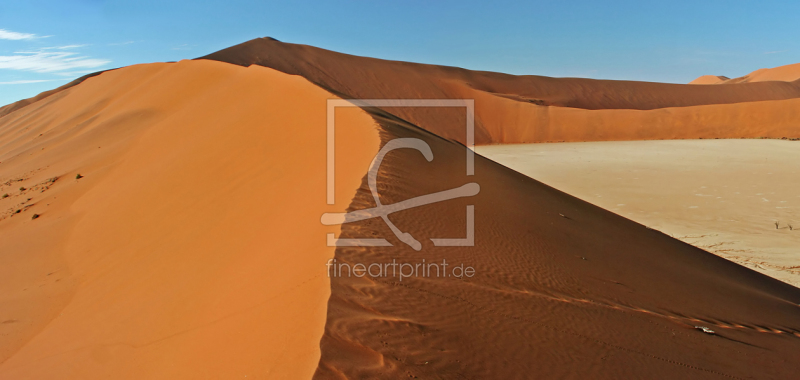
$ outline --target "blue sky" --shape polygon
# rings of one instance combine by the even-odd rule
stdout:
[[[511,73],[654,81],[684,83],[704,74],[739,76],[759,68],[800,62],[800,1],[747,1],[534,1],[530,2],[422,1],[327,1],[163,0],[117,1],[107,0],[1,0],[0,5],[0,104],[6,104],[54,88],[86,73],[139,63],[194,58],[257,37],[270,36],[286,42],[307,44],[352,54]]]

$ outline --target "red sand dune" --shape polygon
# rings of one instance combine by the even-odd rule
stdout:
[[[569,141],[623,140],[628,139],[800,137],[800,120],[797,116],[797,102],[787,100],[800,98],[800,82],[765,82],[718,86],[705,86],[533,76],[518,76],[496,73],[471,71],[458,68],[391,61],[347,55],[308,46],[284,43],[263,37],[200,58],[223,61],[243,66],[255,64],[273,68],[286,73],[300,75],[342,97],[357,98],[476,98],[476,144]],[[444,137],[464,143],[463,126],[465,122],[462,110],[416,109],[386,109],[406,120]],[[721,104],[749,103],[746,109],[717,106]],[[724,113],[732,109],[743,119]],[[751,112],[759,113],[759,118],[747,116]]]
[[[772,68],[757,70],[745,76],[728,80],[724,83],[741,83],[758,82],[773,81],[796,82],[800,80],[800,63],[794,64]]]
[[[476,181],[482,187],[479,195],[394,213],[391,220],[402,230],[421,240],[425,248],[418,253],[396,239],[385,223],[377,219],[345,225],[344,237],[389,237],[395,247],[338,248],[335,255],[338,263],[442,262],[475,267],[474,278],[378,278],[334,277],[317,379],[407,378],[480,379],[513,379],[590,378],[594,379],[791,378],[800,368],[795,354],[800,350],[800,289],[755,272],[568,195],[483,158],[476,157],[474,178],[464,177],[463,147],[398,121],[382,120],[382,139],[417,137],[431,145],[435,159],[428,164],[418,152],[408,149],[389,154],[381,170],[381,200],[385,205]],[[475,204],[475,247],[432,247],[429,237],[464,237],[466,205]],[[363,209],[375,204],[365,183],[350,208]],[[703,333],[694,326],[710,327],[717,335]]]
[[[732,84],[743,83],[766,82],[770,81],[791,82],[797,83],[800,79],[800,63],[771,68],[760,69],[744,76],[732,79],[724,76],[704,75],[694,80],[689,84]]]
[[[309,54],[288,56],[267,49],[258,55],[307,71],[308,80],[257,66],[247,68],[205,60],[131,66],[97,76],[0,117],[0,178],[2,185],[0,232],[4,243],[0,267],[0,379],[175,378],[500,378],[790,378],[800,370],[800,290],[735,264],[558,191],[477,155],[474,177],[465,177],[464,146],[434,134],[459,137],[463,110],[337,110],[337,193],[344,202],[325,206],[325,102],[334,95],[376,97],[472,97],[479,106],[483,142],[569,135],[598,138],[616,134],[631,137],[693,133],[731,134],[723,122],[706,133],[689,124],[683,130],[645,124],[672,117],[671,123],[712,123],[722,119],[772,118],[797,105],[794,83],[688,86],[545,78],[550,96],[608,107],[602,110],[542,106],[517,100],[525,91],[497,93],[487,89],[522,89],[543,77],[520,77],[354,57],[265,40],[256,42]],[[365,181],[370,161],[381,144],[398,137],[420,138],[433,149],[432,163],[408,148],[390,153],[378,173],[381,200],[385,205],[476,181],[481,187],[479,195],[392,213],[391,220],[424,244],[419,253],[398,241],[382,220],[372,219],[335,228],[320,225],[320,214],[375,205]],[[474,277],[412,278],[326,277],[326,261],[333,256],[339,263],[447,262],[475,267]],[[433,247],[427,238],[459,238],[465,234],[466,205],[475,205],[475,247]],[[394,247],[325,247],[325,232],[356,238],[387,237]],[[572,120],[582,132],[540,131],[534,117]],[[758,95],[783,99],[735,104],[720,99],[758,99]],[[416,127],[394,115],[414,117],[425,122]],[[798,113],[782,115],[789,126]],[[593,125],[596,119],[624,125]],[[652,102],[672,108],[647,109]],[[679,97],[695,88],[701,95]],[[638,104],[636,111],[615,106]]]
[[[330,288],[324,266],[334,249],[325,246],[325,233],[339,230],[319,224],[320,213],[346,210],[348,195],[336,206],[325,205],[325,105],[332,95],[300,78],[260,67],[246,68],[215,62],[186,61],[132,66],[107,72],[0,118],[0,194],[9,193],[0,203],[0,379],[91,379],[310,378],[317,365]],[[357,108],[340,112],[339,144],[350,153],[337,161],[337,186],[340,194],[354,194],[380,143],[373,119]]]
[[[690,82],[689,84],[699,84],[703,85],[712,84],[719,84],[724,82],[730,79],[730,78],[724,76],[708,75],[704,75]]]

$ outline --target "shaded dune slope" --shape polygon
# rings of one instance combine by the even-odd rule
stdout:
[[[0,118],[0,194],[9,193],[0,203],[0,379],[90,379],[309,378],[317,366],[330,286],[323,266],[334,250],[324,244],[325,233],[339,230],[319,224],[320,213],[346,209],[350,195],[340,205],[325,205],[325,104],[332,95],[302,78],[259,67],[244,68],[217,62],[186,61],[132,66],[105,73]],[[374,120],[359,108],[339,111],[341,149],[351,152],[337,159],[337,192],[352,195],[380,144]]]
[[[310,81],[343,97],[369,99],[376,98],[431,99],[476,98],[476,144],[569,141],[687,138],[707,138],[800,137],[800,120],[795,117],[797,104],[787,100],[800,98],[800,82],[765,82],[718,86],[705,86],[533,76],[518,76],[488,72],[471,71],[459,68],[391,61],[348,55],[308,46],[284,43],[268,38],[260,38],[199,58],[231,63],[243,66],[260,65],[291,74],[301,75]],[[387,109],[387,111],[448,139],[465,142],[463,134],[464,116],[459,110]],[[748,119],[735,119],[730,127],[731,116],[719,113],[719,108],[706,109],[702,106],[756,102],[755,108],[760,108],[767,101],[785,101],[778,106],[792,116],[788,127],[784,121],[787,117],[772,115],[755,123]],[[703,132],[699,131],[705,124],[726,126]],[[666,114],[657,110],[696,107]],[[625,121],[616,120],[622,114]],[[613,114],[602,111],[617,110]]]
[[[538,100],[547,105],[589,109],[646,109],[796,98],[800,96],[800,84],[788,83],[751,84],[746,86],[697,88],[678,84],[569,78],[554,78],[534,75],[518,76],[491,72],[473,71],[460,68],[384,60],[344,54],[304,45],[285,43],[269,38],[262,38],[249,41],[200,58],[223,61],[243,66],[258,65],[271,67],[280,71],[303,76],[323,87],[350,96],[362,98],[381,98],[391,96],[414,98],[435,97],[437,88],[440,92],[450,90],[446,84],[456,87],[467,87],[480,91],[522,99]]]
[[[395,138],[420,138],[433,149],[434,159],[428,164],[418,151],[405,149],[389,152],[379,173],[378,188],[384,205],[474,182],[482,186],[478,196],[437,203],[392,214],[391,221],[423,243],[423,250],[418,252],[396,239],[383,220],[375,219],[343,225],[343,238],[386,237],[394,247],[338,247],[335,254],[338,263],[428,263],[446,261],[476,268],[473,278],[374,277],[334,276],[325,332],[321,344],[322,356],[315,379],[402,378],[483,379],[542,378],[673,378],[791,378],[800,368],[795,356],[800,348],[800,290],[713,255],[563,193],[481,157],[475,157],[475,177],[465,177],[464,147],[379,112],[383,143]],[[434,247],[427,238],[463,238],[467,204],[475,204],[475,247]],[[365,181],[349,208],[362,209],[376,205]],[[715,330],[716,336],[699,331],[697,325]]]

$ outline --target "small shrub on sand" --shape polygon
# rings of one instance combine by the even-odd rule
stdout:
[[[27,189],[24,187],[20,187],[19,189],[20,191],[24,191]]]
[[[4,199],[9,197],[9,194],[5,193],[7,194],[3,194],[2,197]]]
[[[779,222],[774,222],[774,223],[776,227],[776,229],[779,229]]]
[[[40,215],[38,214],[33,214],[31,219],[34,220],[40,217]]]
[[[85,176],[80,175],[82,174],[77,174],[75,178],[77,180],[78,180],[84,177]]]

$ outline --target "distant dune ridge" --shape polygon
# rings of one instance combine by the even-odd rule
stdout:
[[[200,58],[225,62],[247,67],[254,64],[301,76],[333,93],[346,98],[409,98],[413,99],[462,98],[476,99],[476,144],[672,139],[725,138],[800,138],[800,102],[800,64],[760,70],[740,78],[707,75],[697,79],[691,84],[723,84],[723,86],[703,86],[644,82],[542,77],[533,75],[519,76],[489,72],[473,71],[452,67],[383,60],[349,55],[304,45],[285,43],[267,37],[252,40]],[[444,137],[465,143],[465,137],[461,131],[465,120],[459,110],[395,109],[389,112]],[[0,117],[52,93],[47,93],[0,108]],[[53,91],[80,83],[81,79]]]
[[[702,138],[798,138],[800,132],[800,82],[764,82],[717,86],[692,86],[676,84],[510,75],[497,73],[473,71],[458,68],[391,61],[348,55],[304,45],[284,43],[268,38],[260,38],[200,58],[227,62],[243,66],[262,65],[290,74],[300,75],[342,97],[363,98],[467,98],[476,100],[476,144],[507,143]],[[457,110],[450,111],[422,109],[386,109],[398,116],[437,134],[463,143],[463,114]]]
[[[689,83],[691,84],[726,84],[747,83],[773,81],[792,82],[796,82],[800,80],[800,63],[771,68],[760,69],[741,77],[731,79],[727,77],[723,76],[704,75]]]
[[[719,84],[724,82],[730,79],[730,78],[724,76],[708,75],[704,75],[690,82],[689,84],[699,84],[703,85],[708,84]]]
[[[525,77],[357,57],[261,38],[193,61],[137,65],[106,72],[24,104],[0,117],[0,195],[0,238],[0,380],[10,379],[383,378],[788,378],[800,371],[800,290],[667,236],[561,192],[482,157],[475,157],[475,177],[465,177],[464,109],[344,109],[336,111],[336,205],[325,205],[326,100],[333,98],[475,98],[478,143],[550,141],[561,139],[638,139],[797,134],[800,93],[797,83],[769,82],[708,86]],[[479,195],[393,213],[390,220],[424,244],[419,253],[398,240],[380,218],[340,226],[321,226],[321,214],[375,206],[366,177],[377,149],[394,138],[419,138],[433,149],[431,163],[409,148],[390,153],[377,173],[380,198],[385,205],[475,182],[482,186]],[[475,267],[475,277],[406,278],[328,277],[326,263],[333,259],[343,263],[447,262]],[[475,247],[433,247],[429,238],[463,238],[467,205],[475,205]],[[348,238],[387,238],[394,247],[326,247],[326,233]]]

